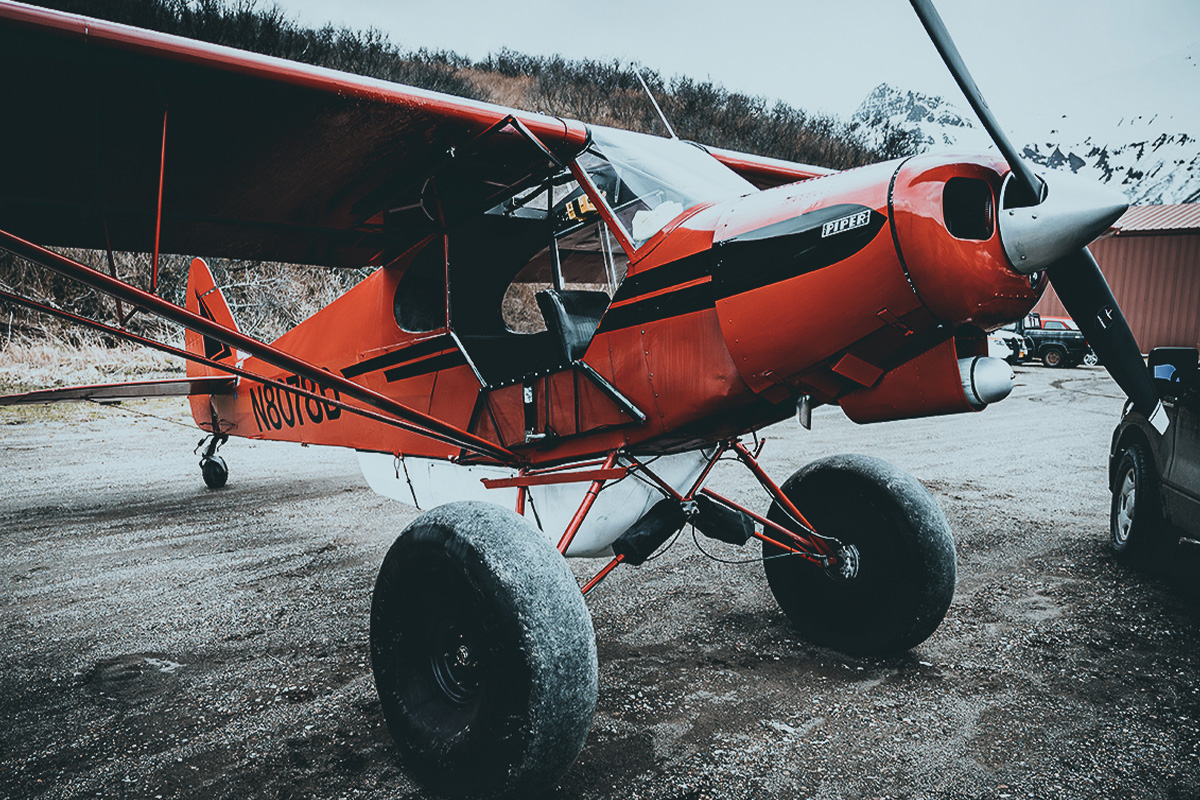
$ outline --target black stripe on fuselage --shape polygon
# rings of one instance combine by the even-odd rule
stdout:
[[[341,370],[343,376],[349,379],[380,369],[410,362],[456,346],[453,339],[448,336],[439,336],[434,338],[392,351],[363,361]]]
[[[453,351],[384,371],[384,378],[388,383],[466,364],[466,359],[460,350],[456,349]]]
[[[669,288],[708,275],[708,261],[712,255],[710,249],[697,253],[629,277],[623,281],[613,299],[613,303]]]
[[[709,308],[718,300],[774,284],[837,264],[866,247],[886,224],[886,216],[865,206],[838,204],[747,232],[715,244],[712,248],[625,279],[614,299],[614,304],[631,301],[607,311],[597,332],[619,330]],[[713,281],[637,300],[639,296],[682,285],[710,275]]]
[[[616,308],[610,308],[596,332],[600,333],[627,328],[702,310],[713,307],[715,301],[711,280],[700,284],[666,292]]]
[[[717,256],[713,269],[716,298],[725,298],[774,284],[837,264],[858,252],[873,240],[887,222],[887,217],[865,206],[849,204],[839,204],[820,209],[727,239],[713,246]]]

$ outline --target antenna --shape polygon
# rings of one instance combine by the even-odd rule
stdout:
[[[672,139],[678,140],[678,137],[661,108],[655,99],[643,76],[639,65],[634,64],[633,67],[635,74],[652,103],[659,116],[669,133]]]

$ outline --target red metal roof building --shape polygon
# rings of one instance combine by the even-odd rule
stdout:
[[[1171,345],[1200,347],[1200,202],[1190,204],[1142,206],[1132,207],[1118,220],[1104,237],[1091,244],[1090,248],[1124,312],[1143,353],[1157,346]],[[1045,315],[1064,316],[1066,312],[1052,288],[1047,290],[1035,310]]]

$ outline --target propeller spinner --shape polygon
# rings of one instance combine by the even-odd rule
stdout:
[[[1128,396],[1135,410],[1145,415],[1159,432],[1165,432],[1168,421],[1131,330],[1097,264],[1085,245],[1106,230],[1128,207],[1124,199],[1110,190],[1096,185],[1085,188],[1069,175],[1039,177],[1020,157],[984,99],[931,0],[909,0],[937,50],[1011,170],[1002,193],[998,223],[1001,240],[1013,269],[1026,275],[1044,268],[1057,294],[1114,380]]]

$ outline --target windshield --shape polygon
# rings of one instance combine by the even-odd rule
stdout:
[[[613,210],[635,247],[649,239],[684,211],[702,202],[718,202],[756,192],[755,186],[726,167],[698,146],[681,141],[609,128],[592,127],[593,146],[579,160],[579,164],[590,176]]]

